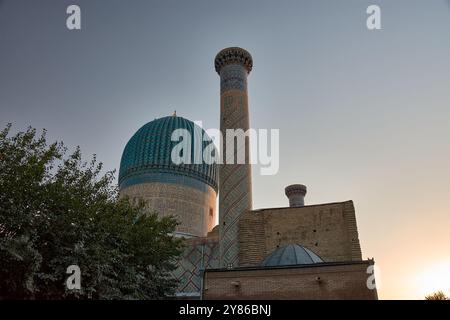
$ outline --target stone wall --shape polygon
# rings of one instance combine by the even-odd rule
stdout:
[[[310,249],[316,253],[326,262],[341,261],[361,261],[362,259],[357,229],[354,206],[352,201],[297,207],[267,209],[248,211],[242,216],[239,222],[239,239],[240,251],[239,256],[240,266],[256,266],[269,254],[279,247],[289,244],[299,244]]]
[[[203,299],[245,299],[256,300],[279,299],[287,300],[296,299],[377,299],[377,291],[369,289],[367,285],[368,274],[367,269],[374,261],[362,261],[358,262],[338,263],[328,263],[315,265],[269,268],[240,268],[232,270],[207,270],[205,274]]]

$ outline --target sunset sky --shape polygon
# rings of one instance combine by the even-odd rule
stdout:
[[[219,127],[219,80],[212,63],[217,52],[224,47],[239,46],[248,50],[254,58],[254,68],[249,77],[250,117],[251,128],[280,129],[280,170],[276,176],[260,176],[257,165],[253,171],[253,188],[254,208],[288,206],[283,187],[293,183],[308,185],[307,204],[354,200],[363,258],[374,258],[379,270],[379,298],[384,299],[421,299],[427,294],[440,289],[450,293],[450,2],[443,0],[340,0],[239,0],[158,0],[96,0],[0,0],[0,128],[12,121],[14,130],[23,130],[29,125],[39,129],[47,128],[50,140],[63,140],[68,147],[80,146],[86,158],[95,153],[108,169],[118,169],[123,148],[133,133],[145,123],[173,112],[194,121],[202,121],[205,129]],[[66,7],[77,3],[82,9],[82,31],[69,31],[66,27]],[[369,31],[366,26],[366,9],[371,3],[381,6],[382,30]]]

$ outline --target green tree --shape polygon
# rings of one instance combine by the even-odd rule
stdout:
[[[158,218],[156,213],[146,213],[144,204],[133,205],[126,199],[120,199],[114,181],[114,171],[101,175],[102,164],[97,162],[95,156],[89,163],[83,162],[79,148],[67,156],[67,150],[61,142],[47,144],[45,131],[39,136],[32,127],[11,137],[9,124],[0,134],[0,299],[160,299],[172,294],[177,284],[170,274],[181,251],[181,241],[171,236],[177,223],[173,218]],[[66,270],[69,265],[78,265],[81,270],[81,290],[68,290],[66,284]]]
[[[446,296],[444,292],[440,291],[438,291],[426,296],[425,299],[428,300],[450,300],[450,297]]]

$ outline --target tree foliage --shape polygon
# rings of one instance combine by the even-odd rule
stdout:
[[[181,250],[181,242],[170,235],[175,230],[176,222],[173,218],[158,218],[156,213],[147,214],[143,203],[134,206],[126,199],[120,199],[114,181],[114,171],[102,175],[102,164],[97,162],[95,156],[89,163],[83,162],[79,148],[67,156],[67,150],[61,142],[47,144],[45,131],[39,136],[32,127],[11,137],[9,124],[0,134],[0,299],[159,299],[173,293],[177,282],[169,275]],[[81,290],[68,290],[66,284],[66,270],[69,265],[78,265],[81,270]]]
[[[440,291],[438,291],[426,296],[425,299],[428,300],[450,300],[450,297],[446,296],[444,292]]]

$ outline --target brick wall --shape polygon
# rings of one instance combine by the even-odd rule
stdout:
[[[176,231],[191,234],[195,236],[204,237],[212,230],[215,225],[216,215],[216,193],[212,187],[206,186],[205,192],[195,188],[179,184],[153,182],[155,183],[145,183],[132,185],[120,191],[121,197],[128,196],[132,202],[141,199],[146,201],[149,211],[155,211],[161,216],[173,216],[177,218],[180,223],[176,228]]]
[[[374,262],[370,261],[362,261],[358,262],[320,264],[316,266],[297,266],[260,269],[256,268],[242,268],[231,270],[206,270],[203,297],[205,299],[248,299],[252,300],[269,299],[377,299],[376,289],[370,290],[366,284],[369,276],[366,269]]]
[[[319,255],[325,262],[342,261],[361,261],[362,259],[357,229],[354,206],[352,201],[300,207],[277,208],[248,211],[239,220],[239,241],[240,251],[239,256],[240,266],[256,266],[269,254],[279,247],[289,244],[300,244],[310,249]]]

